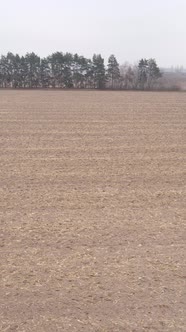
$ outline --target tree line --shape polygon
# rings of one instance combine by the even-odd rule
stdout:
[[[120,66],[115,56],[111,55],[108,60],[107,66],[105,66],[104,58],[99,53],[98,55],[94,54],[92,59],[88,59],[83,56],[76,54],[56,52],[43,59],[34,53],[28,53],[24,56],[22,56],[15,54],[9,52],[7,55],[2,55],[0,58],[0,88],[73,88],[104,89],[137,89],[141,90],[152,89],[156,87],[158,80],[162,75],[155,59],[141,59],[137,65],[132,66],[127,64]]]

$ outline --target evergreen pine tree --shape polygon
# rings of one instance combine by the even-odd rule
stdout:
[[[118,63],[115,56],[113,55],[111,55],[108,60],[108,64],[107,75],[108,78],[111,82],[111,86],[113,90],[114,86],[115,82],[119,80],[120,76],[119,64]]]
[[[104,60],[99,53],[99,55],[94,54],[92,64],[93,73],[94,83],[94,88],[101,89],[105,88],[106,76],[105,71]]]

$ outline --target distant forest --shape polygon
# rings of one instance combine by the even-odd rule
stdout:
[[[22,56],[15,54],[9,52],[7,55],[2,55],[0,58],[0,88],[56,88],[95,89],[112,89],[135,90],[147,90],[160,89],[159,81],[162,76],[162,74],[157,64],[155,59],[141,59],[137,65],[131,65],[127,64],[120,66],[115,56],[113,55],[109,56],[107,66],[102,56],[94,54],[92,59],[88,59],[83,56],[76,54],[57,52],[45,58],[40,57],[34,53],[28,53],[24,56]]]

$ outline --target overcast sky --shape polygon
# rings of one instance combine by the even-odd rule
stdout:
[[[149,58],[151,57],[156,58],[159,65],[166,67],[173,65],[184,65],[186,68],[186,0],[10,0],[8,1],[0,0],[0,53],[4,54],[9,51],[15,53],[24,54],[27,52],[33,51],[42,56],[46,56],[56,51],[70,52],[84,55],[87,57],[92,57],[93,53],[100,53],[106,58],[113,53],[121,64],[127,61],[133,63],[143,57]]]

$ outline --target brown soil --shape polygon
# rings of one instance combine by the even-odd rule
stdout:
[[[0,331],[51,332],[55,331],[74,332],[142,332],[167,331],[172,332],[185,331],[185,301],[184,232],[184,154],[185,140],[184,136],[186,101],[186,93],[162,93],[74,91],[0,91],[0,159],[1,165],[0,184],[1,226],[0,253],[1,257],[0,276]]]

